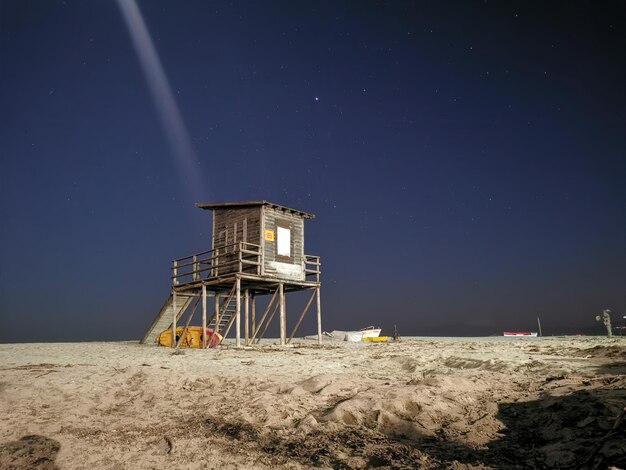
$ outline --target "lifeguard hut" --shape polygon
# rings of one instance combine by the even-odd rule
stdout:
[[[256,201],[213,203],[197,203],[195,207],[212,211],[212,249],[171,261],[171,293],[140,343],[153,343],[161,332],[170,328],[175,339],[177,325],[188,327],[200,304],[202,332],[209,328],[227,338],[234,324],[235,346],[241,346],[243,312],[243,342],[247,346],[259,343],[278,311],[280,344],[285,345],[291,341],[307,312],[315,300],[317,319],[317,340],[321,345],[320,256],[306,255],[304,249],[304,220],[315,218],[311,214],[262,200]],[[305,290],[312,291],[289,336],[287,330],[286,293]],[[271,296],[262,314],[256,311],[256,299],[260,296]],[[203,336],[202,347],[206,347],[214,340]]]

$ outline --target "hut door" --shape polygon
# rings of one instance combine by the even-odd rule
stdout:
[[[234,222],[232,229],[233,238],[230,242],[235,244],[239,242],[247,242],[247,218],[244,218],[242,222]]]
[[[247,241],[247,219],[243,219],[243,224],[242,221],[234,222],[231,226],[226,226],[224,230],[219,231],[216,242],[219,250],[219,259],[218,264],[222,266],[218,273],[222,274],[226,274],[238,271],[238,266],[235,265],[238,258],[238,252],[239,248],[238,243]]]
[[[228,233],[227,235],[227,230],[221,230],[217,235],[215,242],[215,248],[220,250],[220,252],[224,252],[222,248],[227,244]]]

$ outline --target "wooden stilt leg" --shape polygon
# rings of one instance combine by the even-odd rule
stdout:
[[[319,285],[316,289],[316,291],[317,323],[318,343],[320,346],[322,343],[322,338],[321,315],[321,300],[320,289]]]
[[[249,290],[245,288],[244,295],[244,342],[245,346],[249,346]]]
[[[285,328],[286,324],[285,317],[285,302],[284,287],[281,282],[279,285],[279,293],[280,311],[280,315],[279,319],[280,323],[279,325],[280,329],[280,345],[286,345],[286,333]]]
[[[251,341],[254,345],[254,341],[262,326],[266,318],[270,311],[270,309],[275,308],[271,315],[266,326],[261,335],[257,340],[257,345],[260,340],[265,332],[269,323],[273,317],[275,312],[278,307],[278,303],[273,307],[274,303],[279,292],[278,288],[277,288],[267,306],[258,323],[253,330]]]
[[[290,343],[292,339],[300,325],[312,302],[314,298],[315,296],[316,298],[316,291],[313,291],[313,292],[305,306],[292,332],[287,341],[287,343]]]
[[[172,347],[175,347],[176,345],[177,313],[177,295],[175,291],[173,291],[172,294],[172,310],[173,314],[172,323]]]
[[[257,338],[256,344],[259,344],[261,339],[262,339],[275,315],[279,308],[279,306],[280,302],[276,302],[272,312],[269,316],[258,339]],[[263,324],[263,318],[259,323],[259,327],[260,329]]]
[[[219,312],[220,310],[220,294],[216,293],[215,295],[214,302],[214,312],[215,320],[214,331],[215,333],[219,333],[220,316]]]
[[[236,281],[236,348],[241,346],[241,314],[241,283],[239,277]]]
[[[251,330],[253,333],[256,331],[256,327],[255,302],[255,295],[253,292],[251,295]]]
[[[206,350],[207,342],[206,334],[207,320],[207,314],[206,291],[206,285],[202,285],[202,332],[201,336],[202,340],[202,348]]]
[[[213,330],[209,339],[207,347],[211,347],[213,343],[215,337],[218,332],[220,319],[220,302],[219,300],[220,294],[216,292],[214,294],[214,310],[213,317],[211,321],[212,323],[214,319]]]

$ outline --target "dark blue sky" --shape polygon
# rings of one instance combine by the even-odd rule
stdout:
[[[389,334],[395,322],[401,334],[471,335],[534,329],[539,314],[546,334],[603,331],[593,318],[605,307],[626,316],[626,63],[625,8],[623,2],[192,2],[156,1],[138,2],[188,131],[195,156],[194,172],[203,185],[195,189],[170,146],[120,9],[115,1],[4,0],[0,4],[0,144],[1,202],[0,341],[139,338],[169,293],[169,261],[210,247],[210,217],[193,202],[263,199],[317,214],[306,226],[306,252],[322,256],[324,330],[381,324]],[[312,331],[312,317],[302,328]]]

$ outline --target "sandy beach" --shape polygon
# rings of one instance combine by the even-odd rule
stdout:
[[[398,343],[358,343],[326,342],[321,348],[311,341],[298,341],[291,347],[278,347],[269,340],[254,349],[181,350],[177,355],[171,349],[126,342],[28,344],[0,344],[0,468],[92,469],[183,468],[187,469],[424,468],[626,468],[626,339],[593,337],[548,338],[404,338]]]

